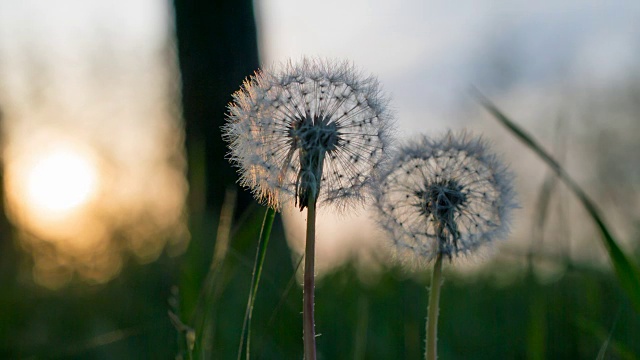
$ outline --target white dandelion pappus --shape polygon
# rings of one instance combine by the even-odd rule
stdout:
[[[311,197],[329,203],[348,204],[350,200],[362,200],[369,185],[386,157],[386,150],[390,141],[391,116],[387,108],[387,99],[381,94],[377,80],[373,76],[363,77],[347,62],[339,63],[314,59],[304,59],[298,64],[287,63],[279,70],[259,71],[244,83],[242,88],[233,95],[234,101],[229,105],[228,122],[223,128],[224,139],[229,143],[231,160],[239,169],[241,185],[252,189],[256,198],[276,208],[292,200],[303,211]]]
[[[473,137],[465,133],[455,134],[449,132],[437,140],[424,137],[408,143],[400,149],[381,178],[381,183],[376,194],[376,205],[381,225],[391,236],[400,259],[416,260],[420,263],[428,262],[436,258],[439,253],[450,258],[473,251],[480,246],[496,239],[504,238],[509,232],[511,213],[517,206],[513,184],[513,176],[497,157],[489,152],[487,144],[480,137]]]

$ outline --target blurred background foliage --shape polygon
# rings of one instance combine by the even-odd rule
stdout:
[[[174,1],[159,8],[155,2],[103,6],[112,14],[134,13],[94,24],[76,1],[49,13],[36,3],[19,11],[6,1],[0,9],[0,34],[5,43],[18,42],[18,49],[0,45],[0,102],[3,136],[3,209],[0,228],[0,358],[164,359],[189,357],[189,331],[196,331],[194,358],[236,359],[257,242],[265,209],[235,185],[236,175],[226,159],[219,128],[232,93],[259,65],[261,52],[274,58],[274,47],[260,41],[260,16],[269,2],[233,1]],[[441,359],[521,358],[532,359],[640,358],[640,319],[616,279],[597,240],[597,232],[562,185],[528,153],[521,149],[514,165],[522,192],[523,208],[515,225],[516,246],[503,246],[490,261],[482,257],[446,266],[441,299],[439,350]],[[500,37],[478,53],[478,66],[491,64],[477,81],[528,119],[547,118],[553,121],[533,122],[532,131],[541,136],[557,158],[580,178],[611,220],[633,262],[640,262],[638,196],[639,73],[584,94],[586,87],[563,87],[576,109],[561,105],[538,109],[539,98],[520,96],[519,79],[534,78],[539,82],[565,69],[554,66],[551,75],[525,69],[522,64],[530,60],[515,36]],[[320,359],[420,359],[423,353],[429,272],[407,272],[369,251],[363,255],[347,247],[337,250],[343,260],[326,269],[317,284],[316,324]],[[300,255],[291,234],[296,231],[292,214],[285,214],[287,222],[277,215],[256,300],[251,331],[251,359],[299,359],[302,355],[301,285],[296,273]],[[26,164],[42,164],[28,157],[55,153],[60,140],[74,150],[90,148],[86,162],[93,165],[99,189],[69,209],[65,203],[29,203],[36,183]],[[17,38],[17,32],[29,33],[29,22],[14,14],[35,19],[60,17],[74,23],[70,31],[94,31],[83,39],[95,45],[84,56],[62,48],[59,60],[70,69],[54,75],[46,54],[33,34]],[[120,20],[124,38],[142,18],[158,23],[153,43],[134,41],[134,46],[119,44],[110,26]],[[100,98],[97,110],[77,110],[91,102],[76,90],[60,89],[55,84],[78,81],[72,74],[84,71],[93,92],[85,97]],[[89,172],[62,162],[56,172],[67,174],[62,184],[76,184],[73,180]],[[494,122],[478,126],[493,139],[506,136]],[[25,84],[16,81],[13,66],[27,60]],[[455,114],[484,119],[476,103]],[[409,133],[418,127],[437,129],[426,119],[403,128]],[[496,145],[506,151],[521,145],[512,138]],[[120,62],[121,51],[136,59],[132,68]],[[75,105],[59,104],[63,92]],[[44,187],[44,192],[60,192],[66,187]],[[535,168],[535,176],[518,169]],[[121,69],[113,78],[111,65]],[[398,108],[412,101],[399,100]],[[278,1],[270,11],[282,9]],[[54,34],[44,44],[56,42]],[[40,48],[46,55],[32,54]]]

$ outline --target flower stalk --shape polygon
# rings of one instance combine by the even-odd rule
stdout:
[[[314,272],[315,254],[315,234],[316,212],[316,201],[313,197],[308,201],[307,214],[307,226],[305,252],[305,263],[303,293],[303,335],[305,360],[316,360],[316,355],[315,331],[314,310],[314,302],[315,280]]]
[[[428,310],[426,329],[426,351],[425,356],[426,360],[433,360],[437,359],[437,329],[439,310],[439,305],[440,291],[442,279],[442,252],[436,258],[432,274]]]

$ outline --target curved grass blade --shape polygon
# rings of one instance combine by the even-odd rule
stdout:
[[[639,360],[636,354],[628,345],[614,339],[613,334],[620,316],[621,316],[621,309],[619,309],[614,318],[610,330],[608,330],[602,325],[592,320],[582,317],[577,318],[574,322],[577,329],[582,331],[593,337],[595,341],[600,341],[602,344],[597,355],[596,360],[612,358],[616,359],[633,360]]]
[[[538,144],[536,140],[517,125],[501,112],[498,108],[479,92],[476,90],[475,95],[486,110],[542,159],[568,187],[577,197],[585,208],[597,226],[600,231],[602,242],[606,250],[614,268],[616,276],[631,302],[636,311],[640,313],[640,272],[634,263],[627,257],[606,225],[597,206],[551,155],[550,155]]]
[[[297,274],[304,258],[304,253],[302,253],[296,263],[289,281],[286,286],[277,305],[273,310],[271,315],[267,323],[267,327],[271,326],[275,320],[277,315],[280,310],[284,305],[289,294],[295,283],[296,278],[296,274]]]
[[[252,313],[259,284],[262,270],[273,223],[275,218],[275,210],[269,206],[266,211],[258,243],[251,282],[249,296],[245,313],[238,352],[238,360],[241,359],[243,343],[244,344],[245,330],[247,334],[246,343],[246,359],[250,360],[250,345],[251,325]]]
[[[281,295],[280,299],[278,303],[272,311],[271,315],[267,323],[267,328],[270,328],[277,316],[279,311],[283,307],[287,300],[287,298],[294,284],[295,284],[296,276],[304,258],[304,253],[302,253],[299,258],[293,270],[292,274],[288,283]],[[263,359],[263,353],[258,352],[257,360]]]
[[[190,350],[190,357],[194,354],[200,358],[205,358],[206,349],[209,349],[213,337],[211,336],[212,320],[211,305],[217,302],[222,290],[219,280],[222,272],[229,248],[229,243],[231,239],[232,222],[237,200],[237,191],[233,186],[226,189],[218,223],[215,246],[211,263],[196,301],[195,308],[191,315],[190,320],[188,324],[194,324],[194,330],[197,335],[197,339],[194,345]]]

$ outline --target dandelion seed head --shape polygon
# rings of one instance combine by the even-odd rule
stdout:
[[[223,137],[230,145],[229,159],[238,167],[241,185],[251,188],[257,198],[270,206],[277,208],[292,200],[302,211],[312,197],[322,202],[347,205],[354,200],[364,200],[366,189],[372,182],[386,158],[391,136],[392,117],[388,109],[388,100],[381,92],[375,76],[364,77],[348,62],[336,62],[314,59],[304,59],[299,63],[288,63],[279,67],[259,72],[245,81],[242,88],[233,95],[233,102],[229,105],[228,122],[223,128]]]
[[[438,140],[425,137],[410,142],[401,147],[381,177],[376,194],[376,207],[380,224],[392,236],[394,249],[400,259],[405,258],[418,263],[425,263],[434,259],[440,253],[450,258],[470,253],[482,245],[505,237],[509,232],[511,212],[517,205],[513,188],[513,176],[497,157],[489,152],[488,146],[480,137],[473,137],[465,133],[456,134],[449,132]]]

